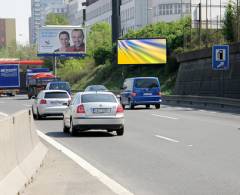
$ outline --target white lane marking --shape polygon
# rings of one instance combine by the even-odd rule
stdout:
[[[0,115],[1,115],[5,117],[9,116],[8,115],[8,114],[1,112],[0,111]]]
[[[100,171],[94,167],[89,163],[85,160],[73,152],[62,145],[58,142],[41,132],[42,131],[37,130],[38,135],[53,146],[59,150],[60,150],[67,156],[75,162],[80,166],[87,171],[93,176],[97,178],[104,184],[109,188],[115,193],[121,195],[133,195],[133,193],[132,193],[115,181]]]
[[[162,117],[160,118],[165,118],[169,119],[178,120],[179,118],[172,117],[160,115],[156,114],[152,114],[153,116]]]
[[[155,135],[156,137],[169,141],[176,143],[178,143],[180,141],[166,137],[158,135]]]

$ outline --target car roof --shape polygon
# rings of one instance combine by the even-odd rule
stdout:
[[[87,86],[87,88],[90,87],[97,86],[101,86],[106,87],[103,85],[91,85]]]
[[[66,81],[52,81],[54,82],[49,82],[49,84],[56,83],[70,83]]]
[[[46,93],[47,92],[64,92],[69,93],[65,90],[43,90],[42,92]]]
[[[75,93],[78,94],[82,95],[87,94],[104,94],[115,95],[111,92],[107,91],[86,91],[82,92]]]
[[[133,77],[131,78],[125,78],[128,79],[158,79],[158,77]]]

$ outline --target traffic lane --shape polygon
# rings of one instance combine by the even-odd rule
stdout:
[[[166,109],[158,110],[153,109],[147,110],[136,110],[140,114],[136,117],[140,120],[148,120],[147,124],[153,124],[153,126],[165,127],[163,130],[170,136],[174,136],[176,138],[184,139],[185,141],[190,142],[198,143],[198,141],[201,146],[201,141],[209,140],[214,142],[216,140],[216,136],[219,136],[219,138],[239,138],[239,122],[240,116],[224,113],[218,113],[203,111],[205,112],[194,110],[187,109],[187,112],[185,108],[178,109],[166,107]],[[134,110],[132,113],[135,114]]]
[[[149,123],[148,114],[153,110],[145,110],[143,113],[138,110],[130,110],[126,112],[126,134],[122,137],[114,137],[107,133],[97,132],[87,132],[73,138],[61,133],[62,125],[62,121],[57,121],[47,120],[53,126],[45,132],[54,137],[78,154],[84,157],[85,159],[105,173],[111,176],[120,183],[137,194],[155,194],[160,192],[174,194],[197,194],[196,190],[205,194],[210,194],[218,192],[225,192],[229,194],[237,189],[239,178],[232,170],[236,171],[235,167],[227,163],[223,163],[215,168],[215,163],[213,163],[215,156],[211,160],[211,155],[204,155],[208,151],[203,150],[203,158],[202,155],[202,150],[193,145],[193,147],[189,147],[181,142],[177,144],[169,142],[159,139],[154,136],[156,132],[156,127],[165,127],[159,129],[166,133],[170,131],[166,128],[173,122],[168,122],[164,126],[165,120],[156,120],[152,117]],[[190,186],[187,193],[183,186],[186,186],[186,182]],[[230,168],[222,172],[222,165]],[[175,129],[180,125],[175,123]],[[151,124],[150,128],[146,123]],[[40,125],[44,125],[43,120]],[[141,121],[138,123],[131,121]],[[204,189],[200,188],[205,185]],[[222,178],[227,178],[226,181]]]
[[[31,109],[32,104],[32,100],[28,100],[27,95],[17,95],[13,97],[1,96],[0,99],[0,112],[11,115],[18,111],[25,109]]]

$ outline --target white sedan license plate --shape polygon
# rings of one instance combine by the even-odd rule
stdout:
[[[51,104],[56,105],[60,105],[64,103],[60,101],[59,101],[52,101]]]
[[[93,113],[107,113],[111,112],[111,109],[109,108],[93,108]]]

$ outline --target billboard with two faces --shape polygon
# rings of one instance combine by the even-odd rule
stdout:
[[[167,62],[166,51],[166,39],[158,38],[153,38],[147,39],[132,39],[118,40],[118,64],[130,64],[128,65],[135,64],[164,64]]]
[[[38,46],[38,53],[41,54],[52,54],[56,53],[63,54],[70,54],[68,55],[80,53],[81,54],[86,54],[85,29],[81,28],[78,26],[44,26],[39,29]]]

